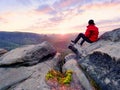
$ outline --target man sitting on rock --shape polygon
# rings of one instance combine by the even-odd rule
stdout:
[[[88,24],[85,34],[81,33],[76,37],[74,41],[72,39],[71,42],[75,44],[80,40],[78,39],[82,38],[82,41],[80,43],[81,47],[85,41],[89,43],[92,43],[98,40],[98,36],[99,32],[97,27],[95,26],[94,19],[93,21],[92,19],[88,21]]]

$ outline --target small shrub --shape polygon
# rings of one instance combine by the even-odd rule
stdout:
[[[49,71],[48,72],[45,77],[47,81],[52,79],[55,80],[56,79],[58,83],[62,85],[62,84],[69,85],[72,79],[72,71],[70,70],[68,70],[64,73],[62,73],[53,69]]]

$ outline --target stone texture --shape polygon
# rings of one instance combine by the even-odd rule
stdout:
[[[119,90],[120,86],[119,79],[120,81],[120,72],[119,74],[120,68],[120,62],[116,62],[113,57],[112,59],[111,56],[108,55],[100,52],[95,52],[79,60],[80,65],[85,69],[88,74],[89,72],[89,74],[96,82],[102,89],[103,90]]]
[[[23,82],[15,86],[17,87],[14,87],[14,90],[50,90],[50,88],[45,82],[45,76],[47,72],[51,69],[53,64],[52,65],[52,61],[45,61],[45,62],[38,64],[34,66],[28,68],[30,72],[31,70],[33,72],[32,76]],[[11,90],[13,89],[12,87]]]
[[[7,53],[7,50],[3,49],[0,49],[0,56],[1,56],[6,53]]]
[[[119,61],[120,59],[120,42],[117,43],[109,44],[108,44],[104,46],[93,51],[94,52],[100,52],[108,55],[112,58],[113,58],[117,61]]]
[[[43,43],[37,45],[33,45],[25,46],[12,50],[9,52],[5,54],[1,57],[0,58],[0,66],[11,65],[18,65],[16,64],[25,65],[31,65],[36,64],[45,60],[50,57],[55,55],[56,54],[56,50],[51,44],[47,42],[43,42]]]
[[[109,40],[113,42],[117,42],[120,41],[120,28],[119,28],[117,29],[116,29],[112,31],[106,32],[102,35],[101,35],[100,39],[105,40]]]
[[[80,83],[83,87],[85,90],[93,90],[93,89],[85,75],[79,67],[77,63],[76,57],[72,54],[68,54],[70,55],[66,56],[67,61],[66,59],[67,62],[64,64],[63,68],[63,72],[65,72],[67,70],[72,70],[76,75],[77,80],[78,79]],[[74,58],[71,58],[72,57]]]
[[[17,84],[25,80],[31,76],[32,72],[28,71],[26,68],[22,67],[20,68],[0,68],[0,90],[6,90],[10,87],[15,84]]]

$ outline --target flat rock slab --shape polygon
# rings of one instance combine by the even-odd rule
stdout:
[[[51,44],[47,42],[43,42],[43,43],[36,45],[22,46],[24,47],[17,48],[13,50],[12,50],[9,52],[5,54],[1,57],[0,58],[0,66],[9,65],[21,64],[30,65],[36,64],[45,60],[49,57],[54,56],[56,54],[56,50]]]
[[[33,73],[32,74],[30,77],[30,78],[27,79],[23,82],[18,84],[12,88],[9,89],[12,90],[51,90],[49,86],[46,84],[45,75],[46,75],[48,71],[52,69],[56,63],[58,57],[56,55],[54,58],[38,64],[30,67],[27,67],[27,70]]]
[[[22,67],[20,68],[0,68],[0,90],[5,90],[9,88],[9,87],[13,85],[21,82],[25,80],[31,76],[32,72],[28,71],[26,68]]]

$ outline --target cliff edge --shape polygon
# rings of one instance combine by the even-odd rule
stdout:
[[[77,58],[79,64],[85,71],[89,76],[93,78],[98,85],[99,85],[102,90],[119,90],[120,88],[120,28],[104,33],[97,42],[91,44],[85,45],[82,47],[81,47],[78,45],[73,46],[77,49],[78,55],[78,60]]]

